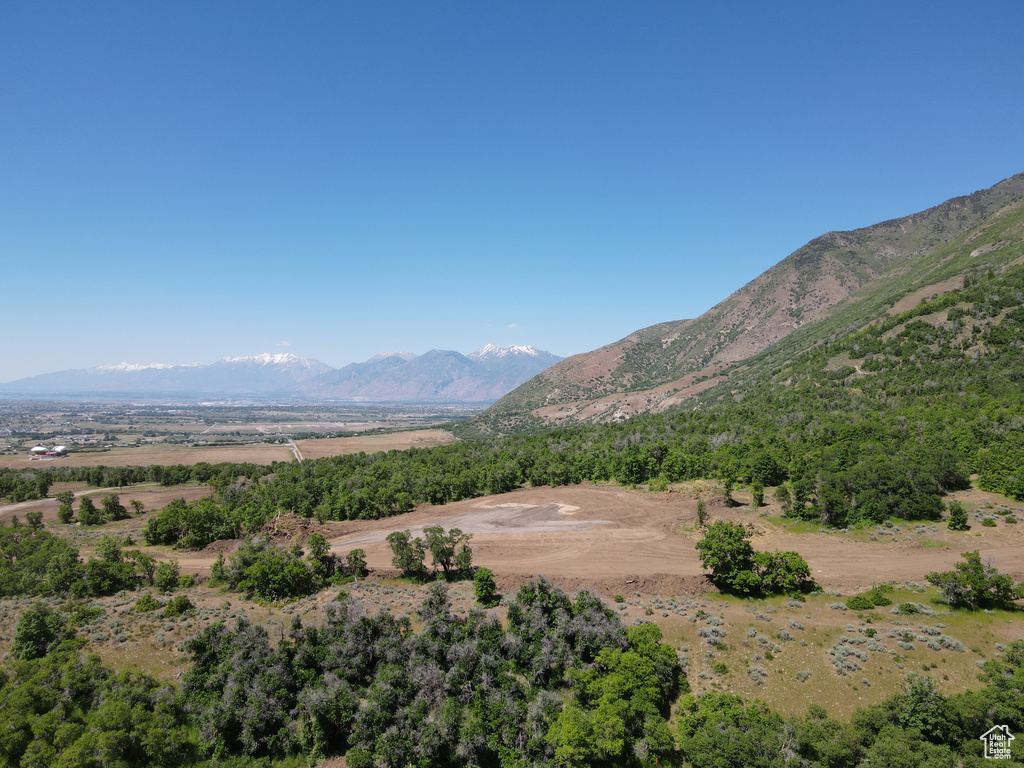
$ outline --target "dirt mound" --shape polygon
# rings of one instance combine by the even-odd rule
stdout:
[[[257,535],[264,536],[274,543],[280,545],[295,542],[305,543],[313,533],[320,533],[325,536],[332,535],[324,527],[319,525],[315,520],[292,514],[282,514],[264,524],[258,531]]]
[[[231,554],[237,550],[241,540],[231,539],[213,541],[203,549],[199,551],[198,555],[204,555]]]

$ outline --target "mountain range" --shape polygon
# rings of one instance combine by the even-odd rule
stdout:
[[[819,344],[851,332],[933,296],[960,287],[971,274],[982,274],[1024,261],[1024,174],[1017,174],[988,189],[947,201],[924,211],[852,231],[827,233],[808,243],[697,318],[662,323],[636,331],[625,338],[588,353],[572,356],[540,373],[465,425],[466,430],[497,434],[585,422],[619,422],[641,413],[696,406],[703,392],[739,384],[755,372],[779,366]]]
[[[562,358],[529,346],[500,347],[489,344],[468,355],[438,348],[419,356],[404,352],[380,354],[365,362],[334,369],[322,362],[285,353],[223,358],[215,363],[180,365],[123,363],[44,374],[0,385],[0,393],[38,396],[51,395],[206,395],[295,396],[320,399],[415,402],[492,402]]]

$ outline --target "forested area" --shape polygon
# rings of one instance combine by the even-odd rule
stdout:
[[[160,568],[170,564],[158,564],[154,556],[136,549],[125,549],[126,543],[122,537],[102,536],[95,546],[95,556],[83,562],[79,557],[79,549],[65,539],[44,530],[34,530],[26,526],[12,527],[0,526],[0,598],[23,596],[52,596],[78,598],[112,595],[120,591],[154,583]],[[175,563],[175,581],[178,576]]]
[[[139,483],[154,482],[167,487],[193,483],[207,483],[217,488],[225,487],[235,482],[239,476],[254,479],[272,473],[270,466],[247,463],[221,463],[213,465],[201,461],[194,465],[91,467],[49,467],[37,470],[22,470],[0,467],[0,497],[12,503],[41,499],[46,497],[50,488],[57,482],[83,482],[94,488],[115,487],[121,488]]]
[[[116,673],[81,651],[81,643],[61,615],[44,607],[26,612],[18,626],[12,659],[0,671],[0,755],[7,766],[38,767],[230,765],[300,755],[311,765],[326,756],[344,754],[349,766],[643,766],[691,764],[694,768],[807,766],[920,765],[935,768],[985,764],[978,736],[997,724],[1019,733],[1024,727],[1024,641],[1015,641],[980,667],[981,688],[945,697],[928,676],[910,673],[899,692],[881,704],[858,710],[847,723],[830,718],[821,706],[811,705],[804,716],[784,717],[760,703],[724,693],[689,696],[682,658],[662,641],[657,625],[643,622],[627,628],[597,598],[582,592],[572,599],[542,579],[524,585],[509,602],[507,628],[485,613],[453,614],[444,583],[433,584],[413,623],[384,611],[368,616],[356,600],[342,595],[325,609],[322,624],[295,618],[287,638],[274,644],[265,629],[240,617],[231,625],[215,623],[186,643],[192,663],[177,689],[139,672]]]

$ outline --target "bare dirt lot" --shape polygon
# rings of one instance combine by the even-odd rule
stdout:
[[[380,520],[335,522],[319,527],[339,555],[357,547],[365,550],[369,567],[381,575],[392,571],[391,552],[384,538],[390,531],[407,529],[417,534],[425,526],[439,525],[471,533],[474,564],[489,567],[504,586],[512,586],[542,573],[566,589],[593,588],[603,592],[638,590],[696,593],[709,589],[694,546],[701,536],[696,526],[696,498],[683,493],[648,493],[617,486],[583,485],[558,488],[540,487],[440,506],[423,505],[410,514]],[[757,550],[797,550],[807,561],[814,577],[824,589],[852,593],[884,581],[923,581],[927,572],[953,569],[962,552],[976,549],[1000,571],[1024,579],[1024,526],[999,521],[996,528],[985,528],[973,520],[970,532],[949,532],[944,525],[905,528],[871,541],[867,531],[809,533],[807,524],[791,524],[762,507],[760,515],[747,506],[727,508],[719,495],[708,503],[709,520],[728,519],[751,525],[754,531],[751,542]],[[183,570],[207,574],[209,566],[223,546],[181,557]],[[979,503],[991,495],[968,491],[964,501]],[[300,539],[309,533],[295,529]]]

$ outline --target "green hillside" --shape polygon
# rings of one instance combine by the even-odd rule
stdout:
[[[611,421],[643,412],[665,410],[689,398],[709,378],[735,377],[738,370],[765,365],[779,365],[821,342],[858,329],[886,315],[900,301],[932,286],[937,293],[959,283],[963,275],[1002,267],[1024,256],[1024,174],[1018,174],[987,190],[957,198],[920,213],[849,232],[832,232],[817,238],[696,319],[655,325],[597,351],[568,359],[528,381],[471,422],[471,429],[498,434],[582,421]],[[646,393],[643,397],[622,397],[630,393]]]

